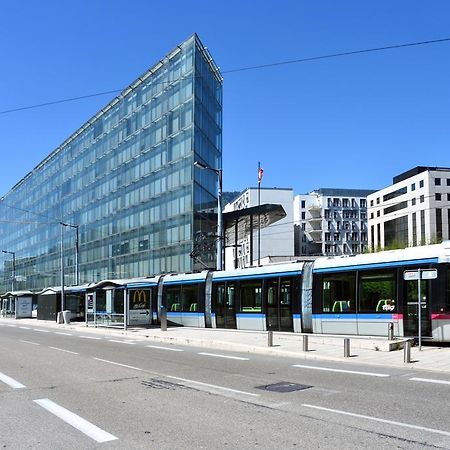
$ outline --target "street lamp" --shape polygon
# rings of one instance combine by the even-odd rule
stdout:
[[[76,243],[75,266],[75,284],[78,285],[79,283],[79,269],[78,264],[79,242],[79,229],[78,225],[74,225],[65,223],[60,221],[61,228],[60,239],[60,255],[61,277],[61,312],[64,311],[64,294],[65,296],[64,287],[64,246],[63,241],[64,237],[63,235],[64,227],[76,228]]]
[[[217,198],[218,202],[217,205],[218,211],[217,216],[217,236],[218,238],[216,244],[217,270],[222,270],[222,242],[223,234],[222,227],[223,229],[222,200],[222,169],[217,169],[210,167],[203,163],[198,161],[194,161],[194,166],[202,170],[209,170],[215,173],[218,177],[218,191]]]
[[[68,227],[73,228],[76,230],[76,234],[75,265],[75,285],[79,286],[79,226],[77,225],[70,224],[61,222],[62,227]]]
[[[15,275],[16,267],[15,256],[15,252],[2,250],[3,253],[7,254],[11,254],[12,256],[13,265],[12,270],[12,290],[14,293],[15,289],[15,281],[16,277]]]

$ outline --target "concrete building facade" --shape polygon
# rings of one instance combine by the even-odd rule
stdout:
[[[450,168],[418,166],[393,178],[393,184],[369,195],[368,202],[369,247],[374,250],[422,245],[442,242],[440,241],[450,239]]]

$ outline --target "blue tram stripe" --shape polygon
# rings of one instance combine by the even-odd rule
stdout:
[[[204,315],[204,313],[198,312],[167,312],[167,317],[203,317]]]
[[[354,270],[373,269],[393,267],[414,265],[421,264],[425,264],[438,263],[438,258],[426,258],[428,259],[423,259],[404,261],[397,261],[374,263],[365,264],[342,266],[333,267],[325,268],[321,268],[313,269],[313,273],[321,273],[334,272]]]
[[[249,312],[251,313],[237,313],[236,316],[237,317],[250,319],[257,318],[265,318],[266,316],[265,314],[259,313],[253,313]]]
[[[313,319],[330,320],[372,320],[376,319],[387,320],[393,320],[393,313],[366,313],[352,314],[342,313],[338,314],[334,313],[329,314],[325,313],[326,314],[313,314]]]

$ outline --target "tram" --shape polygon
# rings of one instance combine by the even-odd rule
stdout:
[[[423,338],[438,341],[450,341],[450,241],[440,244],[352,256],[320,257],[313,262],[296,262],[225,271],[206,271],[195,274],[162,275],[158,286],[157,303],[158,318],[163,308],[167,312],[168,324],[190,326],[237,329],[356,335],[386,336],[388,324],[393,323],[395,336],[413,337],[418,335],[419,313],[418,282],[404,280],[404,271],[435,270],[436,278],[421,281],[420,297],[421,309],[421,334]]]

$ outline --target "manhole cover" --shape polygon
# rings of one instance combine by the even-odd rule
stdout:
[[[267,385],[255,387],[259,389],[276,392],[291,392],[296,391],[303,390],[313,387],[310,385],[306,385],[283,381],[278,383]]]

